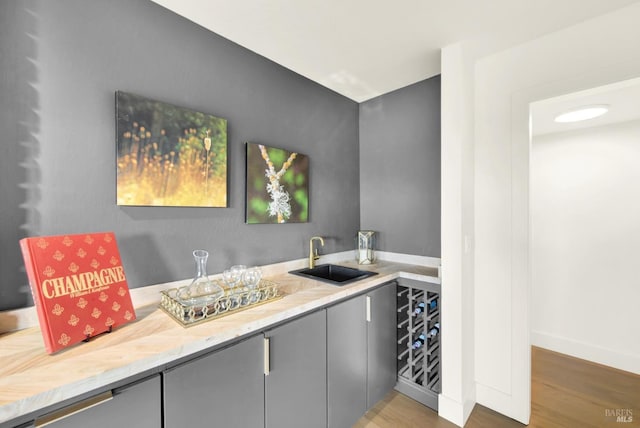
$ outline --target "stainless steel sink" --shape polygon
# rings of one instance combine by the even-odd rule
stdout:
[[[353,268],[330,264],[325,264],[321,265],[318,265],[313,268],[307,268],[290,271],[289,273],[312,279],[319,280],[334,285],[341,286],[369,277],[377,274],[378,272],[364,271]]]

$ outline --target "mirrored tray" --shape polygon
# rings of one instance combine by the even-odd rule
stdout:
[[[235,287],[232,292],[227,287],[223,287],[225,294],[217,298],[210,295],[203,295],[185,300],[177,298],[178,288],[169,289],[161,292],[161,298],[160,307],[182,325],[186,327],[202,322],[222,317],[246,309],[276,300],[283,297],[276,283],[271,281],[262,279],[256,288],[251,289],[241,286]]]

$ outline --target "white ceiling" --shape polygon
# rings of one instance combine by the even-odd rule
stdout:
[[[360,102],[425,79],[440,73],[440,48],[457,42],[473,40],[480,52],[487,55],[630,4],[637,0],[400,0],[394,2],[375,0],[152,0],[228,39],[347,97]]]
[[[546,134],[571,131],[579,129],[596,127],[634,120],[640,120],[640,77],[600,87],[594,88],[541,101],[531,104],[530,112],[532,119],[532,135],[536,136]],[[605,115],[590,120],[572,123],[557,123],[553,120],[557,115],[580,107],[592,105],[603,105],[609,105],[609,110]]]

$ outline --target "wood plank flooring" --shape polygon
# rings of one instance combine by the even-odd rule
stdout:
[[[603,428],[612,427],[623,428],[640,427],[640,376],[540,348],[532,347],[532,409],[529,427],[542,428]],[[453,428],[457,426],[438,416],[436,412],[397,392],[393,391],[371,409],[355,424],[354,428]],[[464,428],[521,428],[525,425],[480,405],[476,405]],[[617,421],[618,416],[626,417],[627,422]]]

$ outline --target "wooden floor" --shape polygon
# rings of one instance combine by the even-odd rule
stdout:
[[[621,428],[640,427],[640,376],[539,348],[532,347],[532,405],[530,427],[543,428],[599,428],[614,427]],[[357,422],[354,428],[411,428],[415,427],[453,428],[457,426],[438,416],[436,412],[401,394],[393,391]],[[470,428],[498,428],[525,427],[518,422],[480,405],[476,405],[465,427]],[[630,422],[616,421],[616,414],[632,418]]]

